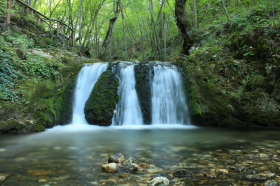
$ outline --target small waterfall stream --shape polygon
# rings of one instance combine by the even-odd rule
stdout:
[[[94,64],[89,64],[84,66],[79,73],[75,91],[74,100],[73,116],[72,125],[78,126],[87,124],[86,119],[85,121],[84,107],[87,100],[96,82],[101,74],[107,69],[108,65],[108,63],[96,63]]]
[[[177,69],[174,65],[167,65],[163,63],[157,63],[153,66],[154,76],[152,82],[152,88],[151,86],[152,94],[152,124],[190,124],[188,113],[188,107],[186,103],[185,95],[183,89],[181,76]]]
[[[119,99],[119,101],[116,107],[116,112],[113,118],[113,125],[143,125],[143,119],[141,110],[137,94],[135,87],[136,81],[135,83],[134,63],[123,62],[118,65],[118,71],[117,73],[120,80],[120,85],[118,89]]]

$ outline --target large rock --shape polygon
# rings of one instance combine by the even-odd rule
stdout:
[[[143,117],[143,120],[145,124],[151,124],[152,121],[151,116],[151,88],[150,84],[151,82],[149,73],[150,74],[154,73],[149,70],[153,71],[151,70],[154,68],[150,68],[147,63],[139,63],[139,64],[134,66],[135,76],[136,84],[136,88],[139,101]]]
[[[108,126],[112,124],[112,119],[114,114],[114,110],[118,101],[119,97],[117,91],[118,85],[119,87],[119,82],[117,78],[115,73],[114,73],[110,70],[109,66],[107,71],[103,72],[95,84],[95,85],[85,105],[84,111],[86,120],[90,124],[98,125],[103,126]]]

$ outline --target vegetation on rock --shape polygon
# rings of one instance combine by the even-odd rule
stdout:
[[[89,124],[93,124],[103,126],[108,126],[112,124],[112,119],[114,114],[114,110],[118,101],[119,97],[118,93],[117,92],[119,84],[119,81],[115,73],[112,72],[111,67],[110,65],[107,70],[101,74],[101,75],[98,79],[85,105],[84,111],[86,120]]]

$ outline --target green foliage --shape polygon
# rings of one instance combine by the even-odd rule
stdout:
[[[15,87],[18,86],[18,80],[23,79],[26,77],[22,72],[18,71],[14,64],[12,63],[11,58],[11,53],[5,52],[4,53],[1,49],[0,52],[0,99],[6,100],[10,100],[13,102],[20,100],[25,101],[22,91],[19,91],[15,90]]]
[[[12,35],[10,35],[6,36],[6,41],[12,43],[12,46],[16,48],[19,48],[23,50],[27,50],[26,49],[34,47],[34,42],[32,38],[28,38],[26,35],[22,35],[14,34]]]
[[[28,60],[26,62],[23,66],[24,70],[28,72],[33,75],[36,78],[39,80],[48,78],[53,77],[53,78],[57,78],[62,69],[62,65],[53,61],[51,61],[47,59],[33,54],[32,56],[28,56]]]

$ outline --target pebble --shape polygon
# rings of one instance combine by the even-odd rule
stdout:
[[[164,170],[156,167],[154,168],[150,168],[146,169],[147,173],[153,174],[158,173],[163,171]]]
[[[39,182],[47,182],[47,179],[39,179],[38,183]]]
[[[0,173],[0,181],[4,181],[7,177],[11,175],[12,174],[6,173]]]
[[[265,186],[278,186],[278,183],[274,180],[269,180],[265,182],[264,185]]]
[[[258,173],[256,174],[250,175],[246,175],[245,178],[253,181],[264,181],[270,178],[276,177],[275,176],[275,174],[273,173]]]

